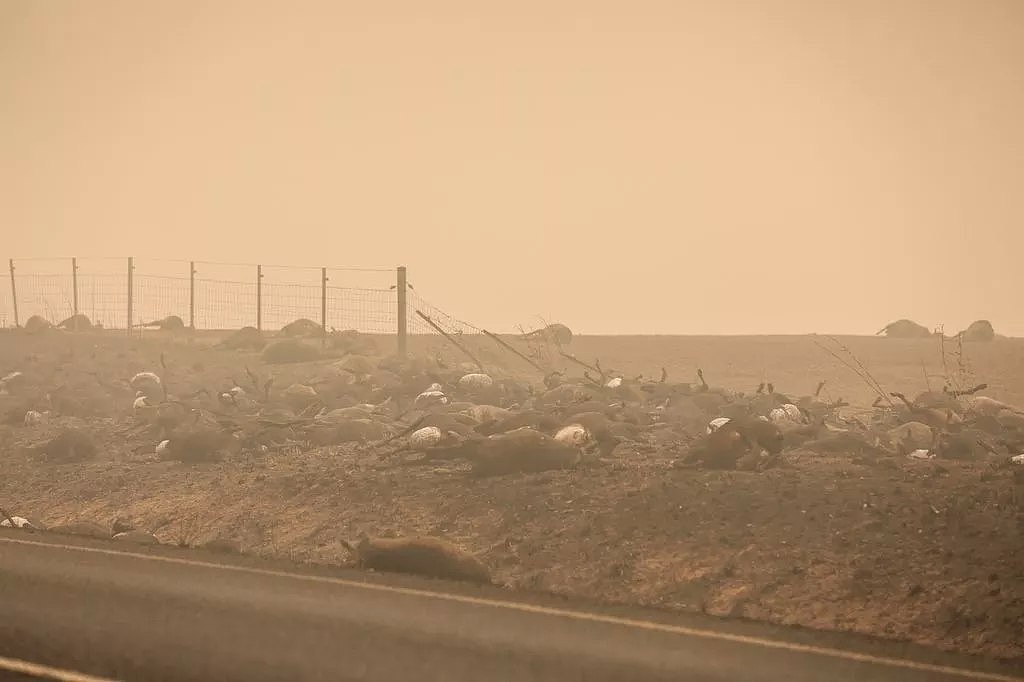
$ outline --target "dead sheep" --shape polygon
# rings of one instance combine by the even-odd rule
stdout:
[[[231,350],[248,350],[261,351],[266,345],[266,341],[261,332],[254,327],[246,326],[233,333],[219,343],[216,347]]]
[[[593,411],[574,414],[567,421],[563,428],[556,432],[555,439],[582,448],[587,451],[595,450],[601,457],[610,455],[619,444],[622,439],[611,432],[612,423],[604,412]]]
[[[317,360],[321,357],[319,349],[296,339],[286,339],[267,346],[262,353],[262,360],[269,364],[282,364],[306,362]]]
[[[36,448],[37,453],[43,455],[48,461],[56,463],[64,463],[79,462],[91,459],[97,454],[97,447],[89,434],[78,429],[69,428],[62,431],[50,441]]]
[[[349,330],[339,331],[333,330],[330,335],[328,341],[331,348],[335,350],[341,350],[350,353],[361,355],[376,355],[378,350],[377,345],[373,338],[362,334],[355,330]]]
[[[752,451],[752,443],[737,430],[726,423],[698,439],[689,449],[685,456],[679,461],[678,465],[686,465],[701,462],[706,468],[721,469],[731,469],[736,467],[738,461]]]
[[[417,450],[435,446],[441,443],[445,434],[437,426],[427,426],[418,429],[408,436],[408,445],[410,449]]]
[[[783,426],[803,424],[807,422],[804,415],[798,407],[791,403],[785,403],[778,407],[771,409],[768,414],[768,417],[772,423]]]
[[[574,468],[581,460],[580,449],[558,441],[547,435],[528,428],[523,428],[506,433],[492,436],[476,442],[475,451],[471,457],[473,475],[480,477],[499,476],[517,473],[535,473],[545,471]]]
[[[319,425],[339,425],[350,420],[359,419],[368,419],[372,418],[375,412],[375,406],[371,405],[352,405],[354,406],[338,408],[328,411],[324,408],[321,412],[314,416],[314,424]]]
[[[430,387],[416,396],[413,404],[416,409],[427,409],[438,406],[447,405],[450,401],[439,383],[433,383]]]
[[[555,434],[554,439],[558,442],[577,448],[582,448],[592,442],[592,437],[589,431],[581,424],[575,423],[566,426],[562,428]]]
[[[489,405],[476,405],[466,410],[466,414],[471,417],[479,424],[487,424],[508,418],[512,415],[511,411],[505,408]]]
[[[1020,410],[1014,406],[998,400],[985,396],[975,396],[967,400],[971,409],[975,414],[983,416],[997,416],[1002,412],[1020,413]]]
[[[185,327],[184,321],[178,315],[170,315],[164,318],[140,325],[146,328],[156,328],[162,331],[171,332],[179,332],[184,331]]]
[[[551,323],[542,328],[525,333],[522,337],[525,340],[533,340],[540,339],[558,346],[565,346],[570,344],[573,338],[573,333],[569,327],[560,323]]]
[[[152,372],[144,371],[134,375],[129,382],[130,387],[138,392],[152,400],[154,400],[163,396],[163,386],[162,381],[158,375]]]
[[[377,370],[370,358],[360,355],[351,354],[334,363],[331,367],[341,373],[347,373],[359,378],[371,375]]]
[[[290,385],[282,391],[282,396],[293,409],[301,410],[315,402],[317,400],[318,394],[314,388],[305,384],[295,383]]]
[[[388,428],[383,424],[375,420],[364,418],[358,418],[323,424],[314,426],[307,430],[307,437],[317,445],[337,445],[356,442],[367,442],[383,440],[389,435]]]
[[[890,442],[897,445],[907,452],[919,449],[927,449],[933,444],[934,436],[933,428],[920,422],[911,421],[889,430],[886,434]]]
[[[777,456],[782,452],[784,445],[784,437],[778,426],[763,418],[737,418],[724,420],[713,420],[719,424],[712,428],[710,424],[707,433],[696,442],[682,461],[686,463],[701,461],[709,468],[735,468],[741,459],[749,455],[758,456],[762,450],[770,456]]]
[[[554,414],[531,410],[527,410],[494,420],[483,422],[476,427],[475,431],[482,435],[488,436],[504,434],[526,427],[542,432],[555,433],[562,424],[560,419]]]
[[[213,429],[200,429],[173,435],[165,442],[160,442],[160,459],[167,461],[178,461],[183,463],[194,464],[218,461],[224,451],[237,445],[237,441],[229,432]]]
[[[356,565],[361,568],[379,571],[410,574],[419,576],[484,584],[490,584],[492,580],[489,569],[476,557],[454,545],[438,538],[428,537],[390,538],[372,538],[364,536],[354,543],[343,540],[344,546],[354,555]]]
[[[30,410],[26,412],[24,419],[24,425],[27,427],[37,426],[43,424],[46,420],[46,414],[34,410]]]
[[[287,337],[297,338],[322,336],[324,330],[320,325],[306,318],[300,318],[284,326],[281,330],[281,334]]]
[[[31,334],[37,334],[45,332],[52,329],[52,324],[44,318],[38,315],[32,315],[25,323],[23,328],[26,333]]]
[[[19,516],[9,516],[0,521],[0,527],[5,528],[12,528],[34,530],[39,529],[36,525],[26,518]]]
[[[885,335],[891,338],[927,338],[932,336],[932,332],[927,328],[919,324],[908,319],[901,319],[890,323],[877,332],[876,335]]]
[[[78,332],[91,330],[92,326],[91,322],[86,315],[79,313],[72,316],[62,321],[58,326],[58,328],[68,331]]]
[[[26,386],[27,382],[27,378],[21,371],[13,371],[0,378],[0,395],[4,395],[16,393]]]
[[[494,380],[490,375],[482,373],[470,373],[464,375],[458,380],[457,385],[459,389],[468,393],[472,393],[489,389],[494,385]]]

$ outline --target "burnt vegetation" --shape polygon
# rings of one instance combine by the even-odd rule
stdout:
[[[940,485],[953,466],[975,466],[989,480],[1024,483],[1018,456],[1024,452],[1024,409],[989,395],[991,377],[977,376],[969,362],[973,336],[930,334],[919,346],[942,364],[939,376],[924,370],[925,391],[880,381],[868,364],[838,339],[813,336],[817,361],[854,376],[875,400],[856,404],[833,391],[831,378],[806,376],[802,393],[787,390],[795,375],[762,377],[739,389],[716,369],[654,363],[646,373],[626,373],[605,358],[584,357],[585,341],[552,325],[518,335],[442,338],[405,356],[387,353],[390,341],[349,330],[324,332],[300,319],[287,333],[245,329],[215,337],[158,333],[144,341],[64,329],[13,332],[6,340],[31,338],[31,352],[9,353],[0,369],[0,438],[15,467],[64,467],[68,479],[117,476],[81,498],[137,488],[141,497],[175,494],[153,488],[152,480],[173,480],[184,503],[167,519],[148,517],[126,529],[75,517],[56,519],[50,531],[140,542],[266,550],[268,532],[236,517],[219,521],[216,514],[263,503],[282,515],[317,513],[319,530],[295,534],[321,546],[344,546],[347,560],[366,569],[482,583],[543,584],[547,563],[567,552],[609,594],[625,575],[641,572],[643,555],[691,536],[713,555],[734,543],[757,543],[729,536],[719,548],[703,528],[741,526],[759,534],[772,524],[744,506],[748,498],[763,505],[792,489],[813,497],[815,488],[862,476],[865,488],[930,472],[929,485]],[[194,480],[208,484],[210,498],[233,491],[231,505],[209,507],[217,531],[192,530],[178,538],[164,529],[196,517]],[[999,497],[999,513],[1020,508],[1018,497]],[[855,505],[860,514],[880,503],[871,496]],[[648,544],[638,551],[623,539],[635,536]],[[14,523],[28,515],[32,510],[9,509]],[[345,541],[365,528],[378,536]],[[789,528],[806,521],[786,517]],[[875,346],[903,346],[879,339]]]

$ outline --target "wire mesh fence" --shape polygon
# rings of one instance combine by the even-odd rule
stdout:
[[[434,334],[445,333],[453,336],[476,335],[483,333],[481,329],[467,322],[458,319],[429,302],[413,291],[409,297],[411,317],[409,325],[410,333],[417,334]]]
[[[397,270],[392,268],[305,267],[131,258],[87,258],[9,259],[6,286],[0,286],[0,328],[22,325],[35,315],[57,325],[78,312],[102,328],[125,330],[177,315],[186,326],[201,330],[225,330],[251,326],[272,332],[297,319],[306,317],[327,329],[353,329],[364,333],[397,334],[399,329]]]
[[[523,356],[485,330],[452,315],[424,298],[407,281],[405,268],[312,267],[111,257],[19,259],[7,260],[6,286],[0,284],[0,329],[23,326],[35,315],[57,326],[77,314],[86,316],[92,324],[110,330],[137,330],[174,315],[186,326],[196,330],[224,331],[250,327],[273,332],[298,319],[309,319],[326,334],[334,330],[354,330],[364,333],[396,337],[399,351],[444,355],[459,362],[501,364],[509,352]],[[533,349],[524,347],[531,357],[540,357]]]

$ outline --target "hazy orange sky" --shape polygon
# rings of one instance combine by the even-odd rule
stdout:
[[[1002,332],[1024,335],[1020,301],[1024,287],[1024,3],[1017,0],[847,0],[463,2],[193,2],[0,0],[0,257],[125,255],[321,265],[407,265],[418,292],[459,317],[502,331],[542,315],[584,333],[872,333],[892,318],[907,317],[952,330],[985,316]]]

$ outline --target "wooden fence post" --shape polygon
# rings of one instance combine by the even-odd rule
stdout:
[[[10,277],[14,323],[15,327],[20,327],[18,307],[14,259],[13,258],[9,260],[9,265]]]
[[[72,328],[76,333],[79,329],[78,326],[79,322],[78,313],[79,315],[78,287],[78,271],[77,260],[76,256],[71,258],[72,270],[73,307]]]
[[[133,306],[134,302],[133,297],[133,278],[134,268],[133,257],[128,257],[128,269],[127,274],[128,294],[127,317],[127,331],[130,336],[133,326]]]
[[[190,288],[189,311],[190,327],[192,331],[195,331],[195,280],[196,270],[194,261],[190,261]]]
[[[73,296],[73,315],[77,316],[79,312],[78,279],[78,273],[77,258],[72,257],[72,274]]]
[[[326,319],[327,303],[327,284],[328,280],[327,273],[327,268],[323,266],[321,276],[321,316],[322,338],[322,345],[326,345],[327,331]]]
[[[262,282],[263,276],[262,269],[262,265],[257,265],[256,298],[256,327],[260,332],[262,329]]]
[[[404,265],[397,268],[397,321],[398,353],[400,357],[405,357],[407,353],[407,269]]]

